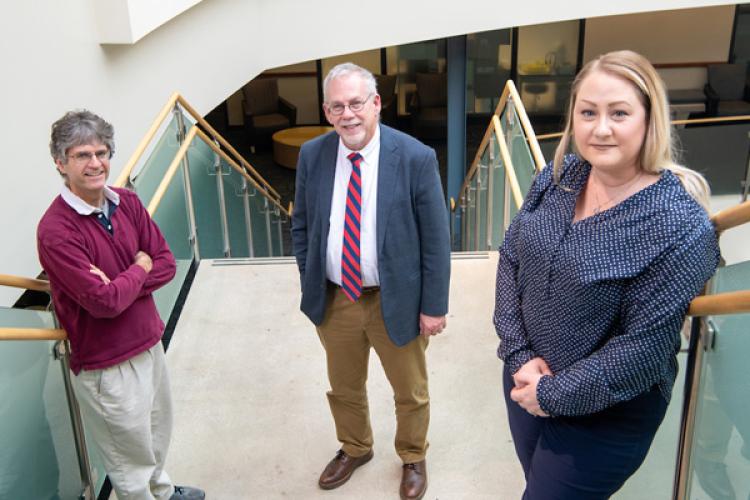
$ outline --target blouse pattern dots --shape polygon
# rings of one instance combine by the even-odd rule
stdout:
[[[657,385],[668,402],[676,376],[681,326],[689,304],[716,270],[720,255],[714,228],[704,209],[690,197],[674,174],[666,169],[660,179],[612,208],[573,223],[576,200],[590,173],[590,164],[570,154],[565,159],[559,184],[553,182],[551,165],[539,172],[523,205],[507,231],[500,249],[496,286],[496,303],[493,321],[501,341],[497,353],[513,373],[533,357],[542,357],[555,375],[542,377],[536,391],[541,408],[552,416],[574,416],[594,413],[636,396]]]

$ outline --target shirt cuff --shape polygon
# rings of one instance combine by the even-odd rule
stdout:
[[[538,382],[536,392],[537,400],[541,409],[551,417],[558,416],[554,409],[554,404],[553,391],[554,377],[549,375],[543,375]]]
[[[532,350],[528,349],[524,349],[516,352],[509,356],[503,360],[512,375],[513,375],[525,364],[532,359],[536,357],[536,355]],[[500,354],[501,349],[499,346],[498,351],[498,356],[502,358]]]

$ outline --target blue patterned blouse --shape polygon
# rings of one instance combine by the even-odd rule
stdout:
[[[676,376],[681,327],[688,306],[714,272],[720,257],[715,230],[704,209],[689,196],[674,173],[664,170],[660,179],[612,208],[573,223],[576,200],[589,175],[591,165],[573,155],[566,156],[559,185],[553,182],[551,165],[538,174],[519,213],[512,222],[501,245],[497,275],[494,323],[501,342],[497,353],[513,374],[531,358],[542,356],[555,376],[543,376],[536,391],[541,408],[553,417],[592,414],[638,395],[657,385],[668,402]]]

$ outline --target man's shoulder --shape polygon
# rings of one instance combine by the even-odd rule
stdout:
[[[338,141],[338,136],[334,130],[331,131],[303,143],[300,149],[300,154],[314,155],[319,154],[324,147],[332,145],[337,145]]]
[[[406,149],[413,151],[430,152],[434,149],[423,143],[418,139],[406,133],[386,125],[382,124],[380,125],[381,135],[381,142],[383,141],[387,142],[391,141],[400,147]]]
[[[75,227],[75,218],[78,214],[67,205],[59,194],[55,198],[42,216],[37,226],[37,240],[47,242],[53,242],[68,238]]]
[[[111,186],[108,188],[118,194],[121,202],[125,201],[128,203],[132,203],[141,204],[140,198],[138,196],[135,192],[129,189],[120,187],[113,187]]]

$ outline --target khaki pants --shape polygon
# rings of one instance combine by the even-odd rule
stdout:
[[[171,436],[172,424],[172,404],[164,350],[160,341],[150,349],[115,366],[99,370],[82,371],[72,378],[76,396],[80,405],[88,444],[97,450],[119,500],[131,499],[136,500],[169,499],[174,490],[172,483],[163,468]]]
[[[419,336],[403,347],[396,346],[388,337],[382,317],[379,292],[364,293],[357,302],[352,303],[340,289],[329,289],[329,303],[323,323],[317,329],[322,344],[326,351],[328,375],[331,389],[327,394],[336,429],[338,439],[342,444],[342,451],[353,457],[364,455],[373,447],[373,441],[366,390],[369,353],[372,346],[379,357],[387,378],[393,388],[397,421],[395,444],[396,451],[404,463],[414,463],[424,459],[428,445],[426,438],[429,421],[429,399],[425,352],[428,342],[425,337]]]

